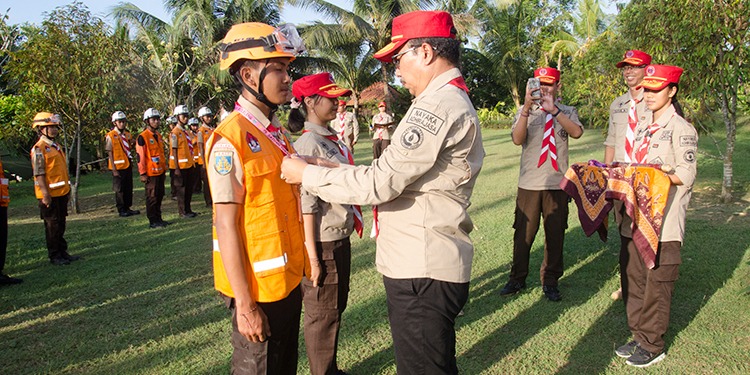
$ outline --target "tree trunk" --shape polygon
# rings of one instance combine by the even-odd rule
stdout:
[[[81,125],[80,114],[77,121],[75,138],[76,144],[76,166],[75,181],[72,186],[71,197],[71,204],[73,208],[74,213],[77,214],[81,213],[78,197],[78,190],[80,178],[81,162]]]
[[[384,89],[384,102],[385,100],[389,108],[393,108],[393,101],[390,95],[388,80],[388,73],[386,68],[384,64],[382,62],[381,65],[381,72],[383,80],[384,86],[383,91]]]
[[[730,85],[725,85],[725,91],[718,95],[722,113],[723,120],[726,130],[726,149],[723,160],[723,173],[721,199],[722,203],[730,203],[733,199],[732,193],[733,177],[733,154],[736,137],[736,114],[737,90]]]

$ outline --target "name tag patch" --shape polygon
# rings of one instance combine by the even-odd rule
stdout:
[[[219,151],[214,153],[214,168],[216,172],[220,175],[226,175],[230,173],[233,167],[233,161],[234,153],[230,151]]]
[[[697,137],[694,135],[682,135],[684,136],[680,136],[679,143],[680,147],[693,147],[697,146]]]
[[[417,126],[412,126],[405,130],[401,137],[401,145],[405,148],[411,150],[418,148],[424,141],[424,137],[423,132],[421,128]]]
[[[436,135],[445,122],[444,120],[435,115],[430,112],[423,109],[418,108],[414,108],[405,122],[417,125],[434,135]]]

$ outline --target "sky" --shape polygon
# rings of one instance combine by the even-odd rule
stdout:
[[[0,0],[0,15],[8,13],[9,19],[8,24],[20,24],[26,22],[40,24],[44,17],[43,13],[52,11],[54,8],[71,3],[73,0]],[[295,24],[311,22],[317,20],[328,22],[332,21],[324,19],[313,11],[304,11],[294,7],[287,6],[282,13],[282,22],[290,22]],[[93,14],[101,17],[113,23],[107,16],[113,7],[123,0],[88,0],[83,2]],[[170,17],[164,9],[162,0],[129,0],[143,10],[156,16],[165,21],[169,21]],[[605,13],[616,13],[615,2],[628,2],[623,0],[612,0],[602,2],[607,5],[604,8]],[[329,0],[329,2],[346,9],[351,9],[352,0]]]
[[[51,11],[57,7],[69,4],[73,0],[0,0],[0,16],[7,13],[9,17],[8,24],[20,24],[26,22],[40,24],[44,18],[43,13]],[[288,5],[282,13],[282,22],[301,23],[306,23],[318,20],[329,22],[312,11],[304,11]],[[81,2],[87,6],[93,15],[99,16],[113,24],[113,21],[107,17],[113,7],[119,4],[123,0],[86,0]],[[164,9],[162,0],[129,0],[143,10],[156,16],[165,21],[169,21],[170,17]],[[328,0],[332,3],[346,9],[351,9],[351,0]]]

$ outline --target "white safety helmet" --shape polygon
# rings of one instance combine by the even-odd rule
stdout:
[[[167,117],[166,120],[165,120],[167,124],[176,124],[177,122],[176,118],[174,116],[171,116]]]
[[[124,112],[120,111],[117,111],[113,113],[111,117],[111,121],[114,122],[118,120],[126,120],[126,116]]]
[[[188,109],[186,105],[179,105],[174,108],[173,113],[174,116],[181,115],[188,115],[189,113]]]
[[[160,118],[161,116],[160,112],[157,110],[153,108],[150,108],[146,110],[143,115],[143,120],[146,121],[151,118]]]
[[[211,109],[205,106],[203,107],[201,107],[198,112],[198,117],[209,116],[213,115]]]
[[[188,125],[191,126],[195,125],[196,126],[200,125],[200,123],[198,119],[194,117],[188,120]]]

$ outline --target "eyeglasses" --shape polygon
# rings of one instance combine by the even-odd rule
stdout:
[[[646,65],[636,65],[638,66],[632,65],[626,65],[622,67],[622,70],[627,71],[638,69],[645,69],[646,67]]]
[[[419,47],[415,46],[392,56],[392,60],[396,68],[399,68],[401,57],[407,53],[415,50]]]

